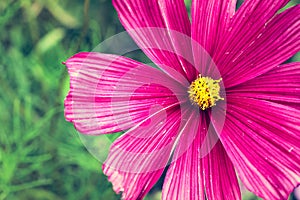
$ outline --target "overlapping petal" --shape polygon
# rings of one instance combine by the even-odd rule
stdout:
[[[65,101],[65,113],[66,119],[74,123],[75,127],[81,132],[87,134],[96,134],[111,133],[126,130],[132,127],[147,117],[151,111],[166,107],[179,101],[180,92],[185,96],[185,91],[179,84],[157,69],[120,56],[95,53],[79,53],[67,60],[66,63],[70,76],[70,91]]]
[[[213,62],[211,58],[217,49],[218,44],[221,40],[224,34],[226,29],[228,28],[231,17],[234,15],[235,11],[236,4],[236,0],[192,0],[192,9],[191,13],[192,21],[192,30],[191,37],[194,42],[192,43],[194,59],[195,66],[198,70],[200,74],[212,75],[216,69]]]
[[[217,62],[219,62],[227,52],[236,52],[241,49],[248,45],[257,38],[264,28],[266,23],[277,13],[279,9],[283,7],[290,0],[276,0],[272,1],[264,0],[246,0],[237,11],[230,21],[228,28],[226,29],[223,37],[218,46],[218,51],[215,52],[214,59]],[[232,56],[227,55],[228,59],[230,60]],[[222,67],[227,67],[225,66],[219,66]]]
[[[245,35],[240,37],[236,35],[231,36],[234,38],[241,38],[236,42],[228,38],[231,45],[225,44],[223,46],[226,52],[220,50],[220,57],[214,58],[221,73],[226,86],[229,87],[242,83],[266,72],[282,63],[291,57],[300,50],[300,5],[291,8],[277,15],[264,25],[259,31],[253,30],[256,34],[249,36],[245,33]],[[244,31],[242,26],[240,31]],[[248,42],[243,40],[248,39]]]
[[[189,80],[191,80],[195,77],[193,65],[193,60],[190,42],[188,37],[184,38],[180,36],[180,34],[190,36],[190,23],[185,5],[183,0],[151,0],[147,1],[133,0],[115,0],[113,3],[118,13],[120,20],[125,28],[134,40],[149,58],[155,63],[172,76],[172,72],[167,68],[165,66],[171,67],[179,72]],[[173,32],[167,31],[169,30],[173,30]],[[177,35],[174,31],[178,31]]]
[[[218,43],[227,28],[228,28],[231,17],[234,15],[236,6],[236,0],[193,0],[191,9],[192,9],[191,13],[192,21],[192,31],[191,35],[192,39],[196,41],[203,47],[212,55],[215,51]],[[199,59],[196,53],[195,59]]]
[[[215,138],[213,138],[218,136],[213,132],[213,129],[208,129],[208,123],[204,113],[200,115],[199,121],[195,120],[190,127],[190,132],[185,133],[188,135],[182,135],[174,154],[173,162],[170,166],[168,170],[163,189],[163,200],[174,199],[189,199],[194,200],[203,199],[229,199],[236,200],[241,198],[238,182],[233,166],[220,142],[215,143]],[[194,132],[198,133],[194,136]],[[222,192],[226,189],[226,193]],[[187,149],[187,143],[189,144]]]
[[[203,189],[203,183],[201,161],[199,157],[199,150],[201,142],[201,137],[197,134],[197,130],[202,128],[202,120],[197,112],[191,112],[191,120],[189,125],[188,130],[185,134],[181,136],[173,156],[173,161],[170,166],[164,181],[162,197],[163,200],[170,199],[204,199],[205,195]],[[200,119],[198,120],[192,120],[194,119]],[[199,125],[201,126],[199,129]]]
[[[220,141],[219,141],[208,155],[208,156],[204,157],[203,160],[205,179],[205,187],[208,199],[213,200],[225,199],[230,200],[241,200],[241,195],[239,185],[235,171],[232,163],[222,145]]]
[[[300,111],[294,108],[276,103],[263,100],[258,100],[253,98],[240,96],[233,94],[228,94],[228,105],[226,122],[220,138],[242,181],[246,187],[260,197],[267,199],[286,199],[295,186],[300,183],[300,179],[299,175],[300,171],[300,150],[299,146],[300,138]]]
[[[190,114],[187,109],[182,109],[183,113],[178,109],[173,109],[166,115],[159,111],[149,118],[153,123],[146,127],[142,127],[136,126],[115,141],[111,147],[109,155],[103,167],[104,173],[108,176],[114,187],[114,189],[118,194],[121,190],[123,199],[142,199],[159,178],[168,162],[177,139],[182,132],[186,132],[192,120]]]

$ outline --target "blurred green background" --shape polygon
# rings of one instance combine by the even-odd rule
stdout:
[[[65,121],[63,111],[63,101],[68,91],[69,81],[66,68],[60,63],[78,51],[90,51],[104,40],[124,30],[120,24],[110,0],[0,0],[0,112],[0,199],[17,200],[82,199],[98,199],[109,200],[120,199],[120,196],[115,195],[111,185],[101,171],[101,163],[88,153],[79,138],[77,133],[71,124]],[[161,180],[146,198],[151,200],[159,199]],[[245,193],[244,199],[257,199],[250,193]],[[292,60],[300,60],[299,55]],[[297,4],[293,0],[290,5]],[[187,6],[191,3],[187,1]]]

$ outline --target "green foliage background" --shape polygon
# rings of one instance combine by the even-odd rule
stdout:
[[[77,133],[71,124],[65,121],[63,113],[63,102],[69,86],[66,68],[60,63],[78,51],[89,51],[102,41],[117,33],[124,31],[109,0],[0,0],[0,6],[0,140],[0,199],[16,200],[85,199],[98,199],[109,200],[120,199],[112,190],[111,185],[101,171],[101,164],[86,151],[79,138]],[[160,184],[158,184],[146,199],[159,199]],[[244,199],[256,199],[251,193],[245,193]],[[300,60],[300,56],[298,55],[292,60]],[[292,1],[290,5],[300,2]],[[191,3],[187,0],[187,6]]]

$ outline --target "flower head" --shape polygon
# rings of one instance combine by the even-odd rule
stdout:
[[[241,199],[238,178],[251,191],[264,199],[287,199],[289,194],[300,181],[300,63],[282,64],[300,50],[300,6],[298,5],[279,13],[289,0],[246,0],[236,12],[236,0],[192,0],[190,21],[183,0],[115,0],[113,2],[123,26],[143,51],[160,69],[154,68],[125,57],[99,53],[79,53],[66,61],[70,76],[71,87],[65,102],[65,118],[72,122],[79,131],[85,134],[108,134],[121,131],[126,132],[112,144],[108,157],[103,166],[103,171],[108,177],[117,193],[122,192],[123,199],[141,199],[146,195],[162,174],[169,161],[170,162],[163,188],[162,199],[182,200],[195,199]]]

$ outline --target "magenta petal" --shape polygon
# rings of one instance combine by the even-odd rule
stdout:
[[[138,0],[115,0],[113,3],[119,15],[120,20],[125,28],[134,40],[150,59],[169,74],[172,74],[166,66],[174,69],[183,75],[189,80],[193,79],[195,75],[194,73],[192,53],[190,43],[187,38],[190,36],[190,23],[184,2],[183,0],[165,0],[161,1],[153,0],[142,1]],[[179,39],[176,35],[174,31],[185,35],[188,37],[184,39]],[[173,33],[169,31],[171,29]]]
[[[276,0],[272,1],[266,0],[246,0],[241,6],[235,14],[230,21],[229,27],[226,30],[226,32],[222,38],[222,40],[214,58],[215,61],[218,62],[224,59],[224,53],[228,59],[228,60],[232,60],[232,55],[227,55],[231,52],[236,52],[248,46],[251,42],[255,40],[260,33],[264,28],[266,22],[270,20],[278,11],[282,7],[290,1],[288,0]],[[219,66],[222,67],[227,67],[225,66]]]
[[[147,117],[154,110],[160,109],[179,102],[181,95],[185,96],[186,91],[179,84],[157,69],[145,65],[124,57],[97,53],[79,53],[67,60],[66,63],[70,76],[70,91],[65,100],[65,116],[67,120],[72,122],[79,131],[85,134],[96,134],[111,133],[129,129]]]
[[[211,58],[216,51],[218,51],[217,47],[222,38],[223,35],[229,24],[231,18],[235,12],[236,0],[192,0],[192,9],[191,13],[192,21],[192,30],[191,37],[195,42],[192,43],[194,59],[195,66],[199,69],[199,74],[211,75],[215,73],[214,71],[217,69]]]
[[[221,140],[241,179],[246,187],[257,195],[265,199],[287,199],[295,186],[300,183],[300,134],[300,110],[276,103],[250,98],[236,96],[233,94],[227,94],[227,119],[221,136]]]
[[[193,49],[194,61],[196,67],[199,68],[199,74],[211,75],[216,73],[215,69],[219,75],[219,72],[214,63],[211,59],[217,49],[218,44],[220,41],[228,25],[229,25],[230,19],[235,12],[236,0],[192,0],[192,9],[191,13],[192,21],[192,34],[191,36],[194,41],[192,44]]]
[[[237,200],[241,198],[238,182],[233,166],[222,146],[219,140],[216,145],[212,136],[216,134],[212,132],[208,133],[209,135],[208,143],[204,143],[204,139],[207,135],[207,124],[205,115],[202,115],[198,120],[193,120],[189,127],[189,132],[184,133],[187,135],[182,135],[174,154],[173,158],[173,162],[168,170],[164,184],[163,191],[163,200],[174,199],[187,199],[191,200],[206,199],[228,199]],[[204,155],[207,150],[210,151],[208,155]],[[223,193],[225,189],[227,192]],[[194,133],[197,133],[194,137]],[[187,149],[187,144],[189,144]]]
[[[275,0],[271,1],[265,0],[245,0],[244,2],[233,17],[232,22],[232,24],[244,25],[248,22],[252,22],[246,27],[251,29],[251,25],[255,25],[258,26],[259,24],[262,25],[274,16],[278,11],[279,10],[285,6],[290,0]]]
[[[237,177],[233,165],[226,152],[220,140],[214,147],[208,156],[204,157],[203,160],[205,178],[206,186],[207,199],[214,199],[241,200],[241,194]]]
[[[202,120],[197,112],[191,112],[191,119],[186,123],[188,124],[187,129],[188,129],[183,136],[184,139],[181,138],[175,151],[173,157],[173,161],[170,166],[164,181],[162,196],[162,200],[175,199],[188,199],[193,200],[200,199],[204,199],[203,182],[201,172],[201,160],[198,153],[197,149],[200,148],[201,140],[198,133],[196,134],[200,124],[198,119]]]
[[[217,65],[219,68],[225,83],[229,87],[237,85],[262,74],[279,65],[291,57],[300,50],[300,4],[287,10],[277,15],[264,25],[262,30],[257,32],[256,36],[247,42],[243,42],[239,39],[235,44],[234,49],[227,47],[226,52],[222,57],[223,58],[217,59]],[[246,35],[240,38],[248,37]],[[233,37],[236,38],[235,34]]]
[[[191,13],[192,21],[192,38],[199,43],[202,47],[206,49],[206,51],[212,55],[216,48],[218,43],[229,24],[231,17],[234,15],[236,6],[236,0],[192,0],[192,9]],[[194,59],[197,59],[196,55]]]
[[[180,127],[181,121],[188,115],[187,111],[181,112],[180,109],[173,109],[166,113],[160,111],[149,118],[152,123],[146,127],[136,126],[127,132],[115,141],[111,147],[108,157],[103,166],[103,171],[114,186],[114,190],[118,193],[122,190],[122,199],[142,199],[160,177],[171,155],[172,150],[177,138],[181,131]]]
[[[277,67],[266,73],[237,86],[227,91],[228,92],[233,94],[239,97],[251,97],[264,100],[280,102],[280,103],[291,106],[300,106],[300,62],[285,64]]]

